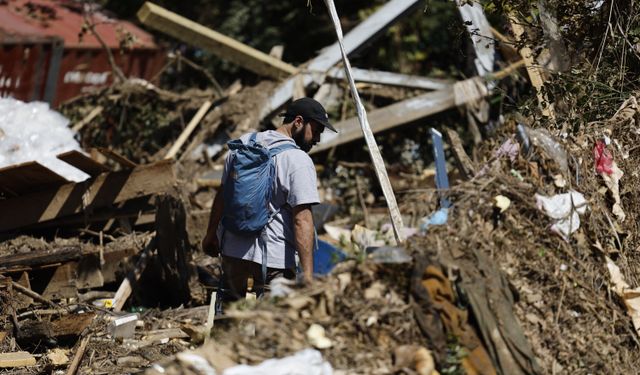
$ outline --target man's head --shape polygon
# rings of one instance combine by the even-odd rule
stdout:
[[[303,151],[308,152],[316,144],[320,141],[320,135],[326,127],[337,133],[337,131],[330,123],[326,111],[320,103],[313,99],[305,97],[294,101],[289,105],[286,112],[281,115],[284,119],[283,123],[287,126],[291,126],[291,135],[295,142]]]

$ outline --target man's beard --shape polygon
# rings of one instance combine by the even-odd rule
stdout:
[[[292,133],[292,137],[295,142],[300,149],[306,152],[309,152],[313,146],[312,142],[307,142],[304,140],[304,136],[306,128],[307,124],[298,131],[293,134]]]

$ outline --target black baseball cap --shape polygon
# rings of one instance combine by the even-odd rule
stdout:
[[[280,114],[281,117],[291,117],[300,116],[307,120],[311,119],[321,124],[334,132],[338,133],[338,131],[330,124],[328,114],[322,105],[317,101],[309,97],[305,97],[296,100],[289,104],[285,113]]]

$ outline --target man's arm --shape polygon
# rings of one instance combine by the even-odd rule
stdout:
[[[300,259],[301,264],[304,274],[304,279],[305,283],[310,283],[313,278],[313,254],[314,232],[313,216],[312,215],[311,206],[306,204],[293,207],[294,234],[296,245]]]
[[[205,253],[216,257],[220,252],[219,243],[217,235],[218,226],[222,217],[224,207],[223,192],[223,186],[221,185],[216,194],[213,202],[206,234],[202,242],[202,248]]]

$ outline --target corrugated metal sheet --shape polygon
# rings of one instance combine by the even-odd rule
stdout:
[[[0,5],[0,26],[5,38],[30,36],[41,37],[58,37],[63,39],[66,48],[101,48],[100,44],[96,38],[88,33],[80,40],[79,35],[84,22],[81,5],[75,2],[64,0],[10,0],[4,5]],[[99,12],[95,12],[92,16],[97,31],[108,47],[116,49],[120,47],[120,39],[124,33],[128,33],[135,38],[135,48],[148,48],[153,49],[157,48],[152,36],[148,33],[129,22],[111,19]]]
[[[106,52],[92,35],[86,34],[80,41],[77,34],[81,31],[84,20],[77,3],[64,0],[12,0],[0,6],[0,96],[11,96],[24,101],[42,100],[49,102],[54,106],[83,93],[111,83],[113,79]],[[99,13],[93,13],[97,32],[113,52],[115,61],[126,76],[150,79],[164,66],[164,52],[154,43],[151,35],[128,22],[110,19]],[[120,41],[124,30],[134,36],[135,44],[129,49],[120,50]]]

